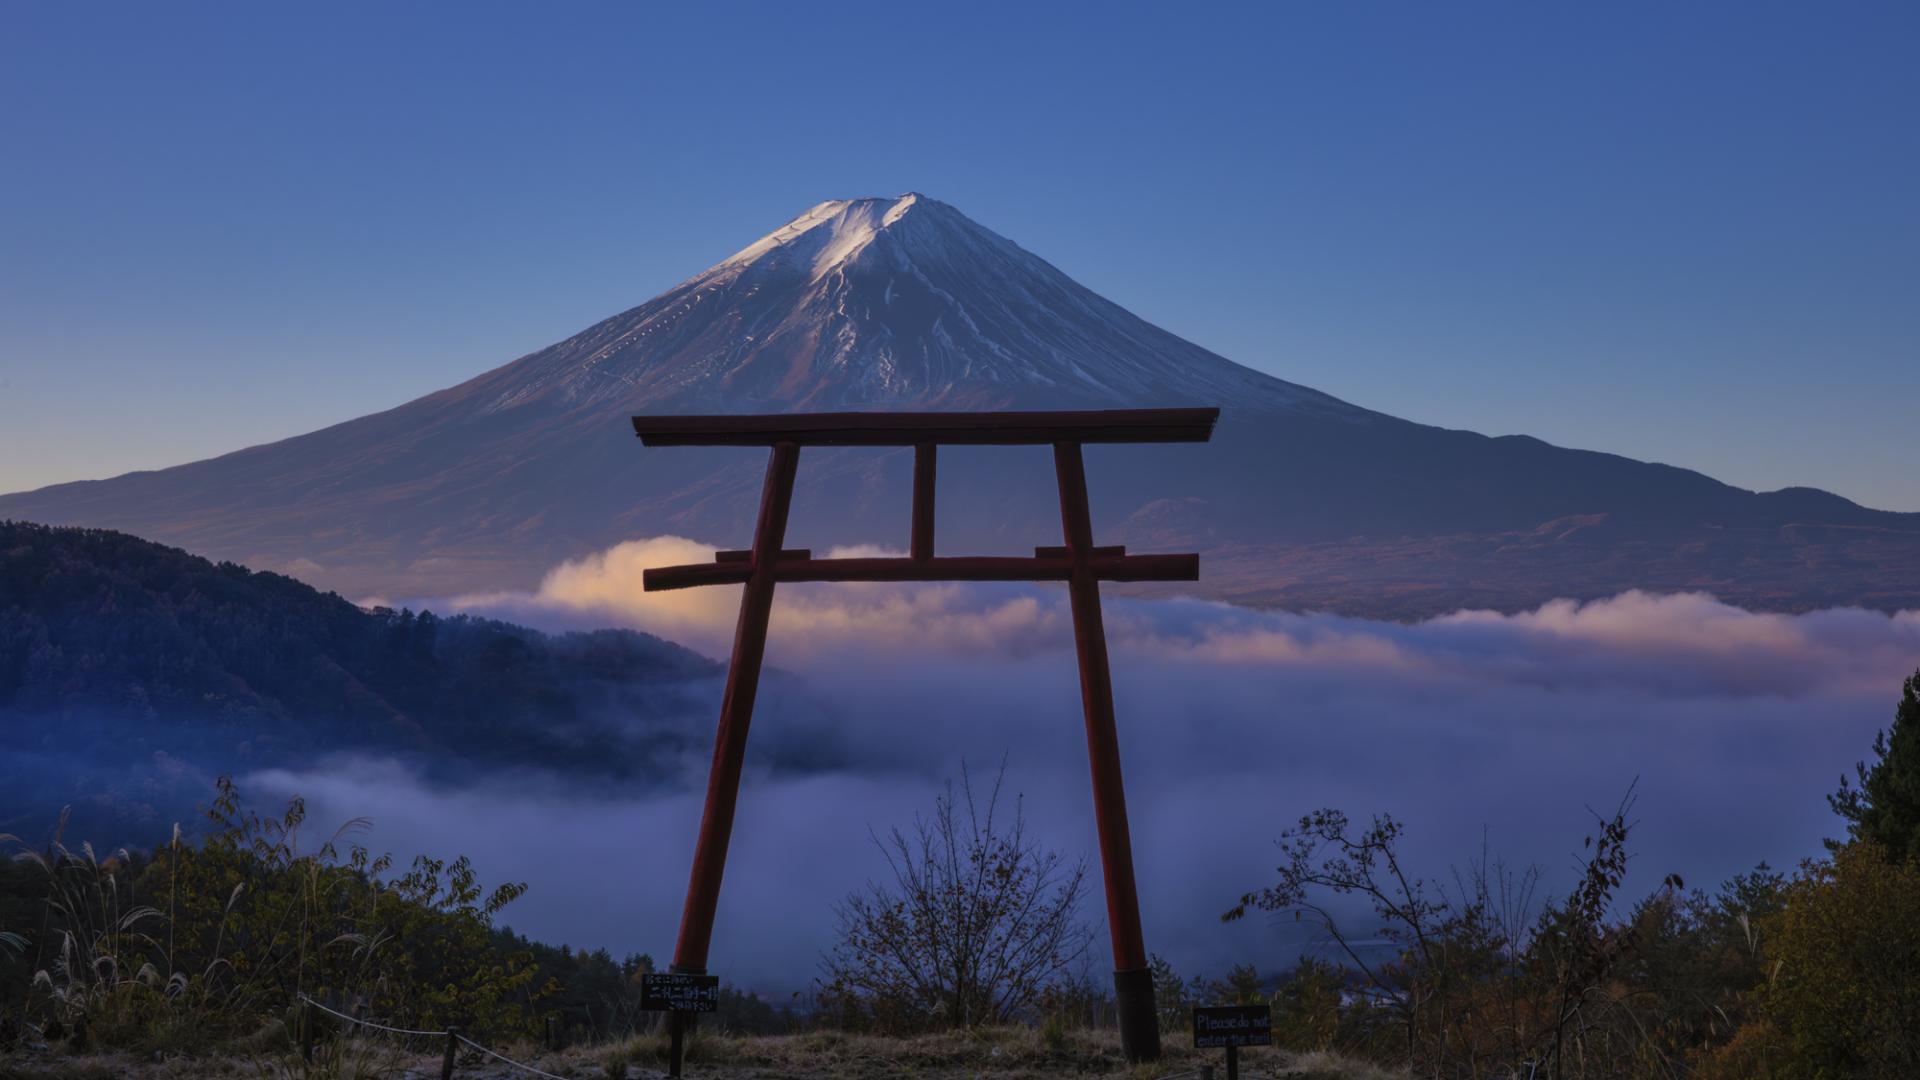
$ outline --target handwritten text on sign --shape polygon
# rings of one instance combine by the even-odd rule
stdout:
[[[1271,1044],[1271,1013],[1268,1005],[1196,1007],[1192,1010],[1195,1048],[1215,1048],[1233,1046],[1258,1046]]]
[[[719,976],[675,973],[643,973],[641,1009],[649,1011],[716,1012],[719,996]]]

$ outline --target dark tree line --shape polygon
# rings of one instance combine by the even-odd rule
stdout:
[[[489,619],[360,607],[287,577],[203,559],[116,532],[0,522],[0,714],[14,759],[0,768],[10,794],[32,794],[36,810],[72,801],[82,819],[101,792],[132,783],[121,766],[163,754],[199,764],[207,774],[307,760],[318,752],[357,748],[410,757],[427,768],[538,764],[588,775],[644,775],[704,739],[704,731],[682,734],[674,720],[690,714],[718,667],[710,660],[647,634],[613,630],[552,635]],[[36,774],[70,773],[79,783],[72,795],[48,790]],[[20,805],[0,793],[0,829]],[[59,768],[28,769],[29,755],[59,759]],[[130,790],[122,801],[154,801],[154,795]]]

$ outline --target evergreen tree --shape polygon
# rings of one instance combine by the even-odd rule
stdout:
[[[1230,970],[1225,980],[1213,983],[1211,987],[1211,997],[1214,1004],[1259,1004],[1268,1001],[1258,970],[1252,965],[1236,964]]]
[[[1856,765],[1857,786],[1843,775],[1840,790],[1828,798],[1834,812],[1847,821],[1849,840],[1868,840],[1878,845],[1897,863],[1920,858],[1920,670],[1904,681],[1892,728],[1877,733],[1873,746],[1876,760],[1870,768],[1864,761]]]

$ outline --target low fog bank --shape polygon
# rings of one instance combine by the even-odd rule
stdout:
[[[1746,613],[1697,594],[1658,597],[1634,593],[1583,605],[1556,603],[1513,616],[1471,611],[1407,626],[1315,615],[1261,614],[1203,602],[1108,600],[1119,718],[1148,947],[1188,971],[1218,972],[1236,961],[1275,971],[1317,944],[1292,922],[1219,924],[1218,913],[1271,877],[1274,836],[1303,811],[1322,805],[1402,817],[1422,870],[1439,874],[1489,848],[1514,863],[1540,863],[1551,891],[1563,886],[1596,809],[1611,809],[1638,778],[1636,861],[1625,895],[1644,895],[1669,871],[1706,886],[1762,860],[1790,866],[1836,830],[1822,797],[1888,721],[1900,678],[1920,663],[1920,615],[1838,610],[1794,616]],[[734,983],[780,993],[804,987],[831,935],[833,901],[885,869],[867,835],[913,820],[964,759],[989,776],[1003,756],[1035,832],[1060,849],[1093,856],[1096,844],[1065,593],[1037,586],[786,586],[779,595],[769,661],[790,673],[764,689],[714,946],[713,967]],[[534,888],[507,913],[515,928],[543,939],[669,954],[704,784],[705,744],[660,789],[579,794],[561,777],[506,772],[465,785],[426,784],[396,764],[348,760],[248,777],[257,798],[303,793],[320,821],[370,816],[375,846],[400,852],[470,853],[487,876],[529,881]],[[456,607],[552,628],[611,623],[649,630],[723,657],[738,590],[642,594],[638,574],[646,565],[709,559],[712,548],[667,537],[627,545],[555,571],[537,594],[460,598]],[[1096,891],[1084,911],[1093,920],[1104,910]],[[1091,967],[1107,964],[1103,934]]]

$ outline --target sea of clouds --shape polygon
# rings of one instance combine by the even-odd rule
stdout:
[[[1235,961],[1277,971],[1320,942],[1292,920],[1218,921],[1241,894],[1271,880],[1276,835],[1303,812],[1323,805],[1402,818],[1419,868],[1439,876],[1488,849],[1545,871],[1547,890],[1564,887],[1594,816],[1636,791],[1632,898],[1652,891],[1669,871],[1706,886],[1765,860],[1783,868],[1817,853],[1838,827],[1823,799],[1890,719],[1900,680],[1920,665],[1920,614],[1834,610],[1795,615],[1746,613],[1701,594],[1628,594],[1583,604],[1560,600],[1523,613],[1462,612],[1413,624],[1244,610],[1208,602],[1109,598],[1105,608],[1147,945],[1188,972],[1218,973]],[[964,762],[987,777],[1003,762],[1033,830],[1056,848],[1096,854],[1070,619],[1063,589],[1040,586],[783,585],[776,600],[768,662],[781,671],[762,691],[711,962],[731,982],[781,994],[806,986],[833,926],[833,902],[885,868],[869,837],[923,813]],[[430,785],[391,762],[335,762],[248,778],[260,795],[304,794],[319,820],[371,817],[375,846],[397,852],[470,853],[485,875],[534,885],[508,913],[516,929],[544,939],[669,955],[705,783],[705,751],[687,759],[678,782],[647,791],[581,790],[565,777],[510,771],[458,786]],[[646,594],[639,585],[645,567],[711,559],[712,546],[670,537],[630,542],[555,569],[536,592],[464,597],[436,604],[554,629],[615,625],[642,629],[724,658],[737,612],[738,587]],[[1102,915],[1096,863],[1086,916]],[[1103,934],[1089,967],[1107,964]]]

